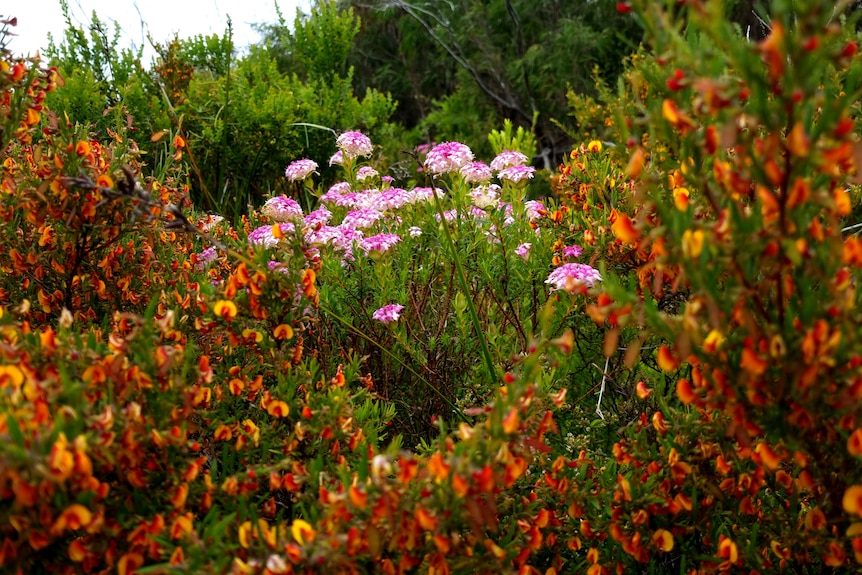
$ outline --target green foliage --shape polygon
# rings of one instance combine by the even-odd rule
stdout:
[[[534,135],[520,126],[515,130],[511,120],[505,120],[503,130],[491,130],[488,136],[488,141],[491,145],[492,150],[494,154],[499,154],[504,151],[508,150],[512,150],[520,152],[529,158],[536,156],[536,143]]]
[[[353,45],[353,41],[361,26],[360,20],[354,16],[353,8],[342,11],[338,8],[335,0],[317,0],[311,11],[310,16],[303,16],[298,9],[292,31],[285,30],[287,45],[299,72],[311,81],[320,82],[328,82],[335,78],[347,78],[352,74],[347,65],[347,57]]]
[[[61,0],[60,4],[66,24],[63,40],[58,46],[51,38],[45,54],[51,64],[56,67],[68,86],[66,90],[52,93],[48,99],[49,106],[60,114],[65,114],[98,133],[105,134],[109,128],[114,128],[112,120],[101,113],[107,108],[123,109],[130,116],[129,121],[145,133],[151,133],[168,126],[168,119],[157,88],[140,63],[143,47],[135,52],[126,48],[120,49],[120,27],[116,22],[112,35],[105,24],[93,13],[88,30],[77,27],[72,23],[67,0]]]
[[[183,117],[183,128],[188,137],[199,179],[193,182],[193,198],[200,198],[200,206],[234,216],[244,212],[248,205],[260,204],[267,195],[286,190],[281,175],[289,160],[302,155],[326,159],[335,151],[330,130],[342,130],[354,125],[362,125],[372,133],[388,129],[386,124],[394,106],[389,98],[376,92],[368,92],[361,101],[353,96],[349,81],[333,77],[330,82],[302,82],[295,76],[282,75],[267,49],[253,48],[249,55],[238,62],[231,75],[212,78],[196,75],[189,84],[187,101],[176,109]]]
[[[579,92],[592,92],[592,70],[598,66],[604,78],[614,79],[621,70],[624,55],[636,49],[641,32],[634,21],[617,14],[615,1],[581,2],[495,0],[491,2],[467,0],[454,2],[401,0],[394,2],[351,2],[363,18],[363,29],[358,36],[351,61],[357,70],[356,84],[391,91],[400,108],[395,117],[407,127],[421,125],[429,140],[483,141],[487,133],[507,119],[524,128],[534,127],[540,146],[547,149],[547,168],[553,168],[572,142],[554,121],[567,123],[565,93],[568,85]]]

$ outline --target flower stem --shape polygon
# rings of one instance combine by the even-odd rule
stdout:
[[[489,383],[493,384],[497,379],[496,371],[475,307],[461,262],[457,252],[455,246],[440,200],[432,183],[431,189],[436,208],[440,216],[445,238],[455,264],[457,276],[462,290],[466,297],[467,305],[470,317],[473,324],[484,360]]]

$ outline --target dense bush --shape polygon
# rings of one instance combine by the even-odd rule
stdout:
[[[420,169],[398,182],[374,169],[377,144],[361,132],[344,132],[288,165],[276,195],[232,223],[188,204],[183,160],[191,146],[179,130],[162,141],[169,158],[156,178],[142,172],[140,149],[120,116],[106,137],[50,111],[45,94],[59,91],[57,70],[4,53],[0,65],[2,141],[0,355],[0,565],[9,572],[382,573],[756,573],[857,571],[862,563],[862,508],[859,319],[855,286],[859,273],[856,113],[861,77],[854,34],[816,1],[775,2],[770,34],[760,43],[743,43],[713,3],[690,2],[668,13],[652,2],[620,3],[619,10],[644,23],[651,46],[629,64],[627,85],[607,97],[611,141],[589,140],[572,151],[551,180],[554,197],[527,200],[539,188],[524,152],[536,147],[530,135],[507,126],[488,139],[498,156],[485,166],[464,143],[446,142],[420,151]],[[243,91],[256,89],[255,72],[278,73],[264,53],[254,53],[229,73]],[[191,79],[188,101],[200,90],[228,79]],[[318,90],[309,68],[308,84],[293,78],[297,90]]]

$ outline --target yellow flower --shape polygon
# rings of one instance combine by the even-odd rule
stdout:
[[[682,242],[683,253],[687,257],[693,259],[697,259],[702,252],[704,241],[704,234],[702,230],[686,230],[683,235]]]
[[[311,542],[315,537],[315,533],[310,524],[302,519],[296,519],[291,526],[291,533],[298,544],[305,545]]]
[[[225,319],[230,320],[236,317],[238,309],[235,303],[229,300],[219,300],[213,305],[213,310],[216,315]]]
[[[589,151],[594,152],[599,152],[601,151],[603,146],[602,145],[601,141],[597,140],[593,140],[588,143],[587,148]]]

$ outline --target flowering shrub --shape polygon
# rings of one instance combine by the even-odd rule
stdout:
[[[620,142],[589,141],[573,150],[552,179],[555,197],[528,201],[533,170],[511,145],[486,165],[463,143],[449,142],[428,149],[423,181],[396,182],[369,159],[375,146],[362,132],[347,132],[336,140],[343,182],[322,186],[311,158],[288,166],[290,195],[277,195],[232,225],[218,216],[189,213],[177,172],[158,181],[141,177],[137,146],[120,125],[111,139],[92,138],[42,105],[39,91],[53,88],[53,71],[3,55],[2,233],[0,299],[0,567],[9,572],[388,573],[740,572],[767,573],[853,570],[862,562],[861,357],[855,287],[862,250],[853,219],[858,156],[853,105],[859,89],[857,46],[816,2],[777,3],[770,36],[758,44],[743,44],[709,2],[683,5],[691,40],[685,42],[658,4],[645,1],[619,7],[638,11],[660,56],[634,67],[639,82],[617,96],[632,114],[614,123]]]

